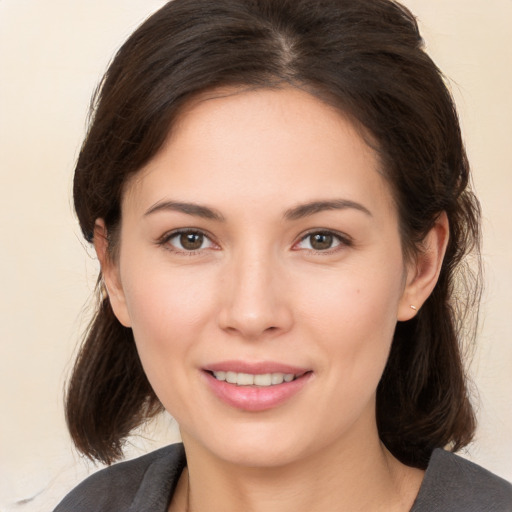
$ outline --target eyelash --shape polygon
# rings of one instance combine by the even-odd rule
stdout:
[[[177,254],[191,256],[199,254],[205,248],[201,248],[194,250],[180,249],[174,246],[169,242],[173,239],[181,235],[198,235],[202,237],[216,247],[216,244],[208,233],[198,229],[188,228],[182,228],[165,234],[157,241],[157,245],[161,246],[170,251]]]
[[[344,248],[353,246],[353,242],[351,238],[344,234],[336,231],[326,229],[322,230],[316,229],[317,230],[310,231],[300,237],[299,241],[292,246],[294,247],[315,235],[320,235],[333,237],[332,238],[338,243],[334,246],[323,250],[313,249],[315,248],[305,249],[314,254],[325,255],[329,255],[334,253]]]
[[[213,247],[201,248],[194,250],[180,249],[170,244],[171,240],[181,235],[198,235],[209,241],[212,245],[216,246],[216,244],[208,233],[198,229],[188,228],[182,228],[165,234],[157,241],[157,245],[164,247],[174,253],[184,255],[191,256],[199,254],[203,250],[212,248]],[[340,250],[344,247],[349,247],[353,246],[353,242],[351,238],[344,234],[331,230],[318,230],[318,229],[302,235],[298,241],[293,244],[292,250],[302,250],[296,248],[298,245],[314,235],[319,235],[332,237],[337,243],[334,247],[329,247],[323,250],[311,248],[304,249],[314,254],[328,255],[336,252]]]

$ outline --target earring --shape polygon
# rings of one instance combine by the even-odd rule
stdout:
[[[108,292],[108,291],[105,283],[102,278],[100,285],[100,297],[102,302],[109,297]]]
[[[417,311],[417,307],[413,305],[410,305],[410,308],[415,311]]]

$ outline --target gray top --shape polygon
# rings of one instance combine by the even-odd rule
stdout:
[[[166,512],[180,475],[186,464],[185,452],[182,444],[174,444],[133,460],[120,463],[104,469],[92,475],[70,492],[53,512]],[[512,512],[512,485],[481,467],[453,454],[436,448],[433,453],[418,495],[410,512]]]
[[[420,490],[412,508],[410,512],[425,512],[429,511],[444,512],[512,512],[512,485],[481,467],[454,454],[437,448],[432,455],[423,481]]]

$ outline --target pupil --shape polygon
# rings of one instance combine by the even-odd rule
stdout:
[[[203,235],[195,233],[184,233],[180,235],[180,242],[183,248],[190,250],[196,250],[201,248],[203,241]]]
[[[323,250],[328,249],[332,246],[333,240],[333,236],[328,234],[316,234],[312,236],[311,245],[315,250]]]

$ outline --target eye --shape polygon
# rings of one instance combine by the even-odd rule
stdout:
[[[205,249],[213,248],[215,245],[205,234],[199,231],[191,230],[180,230],[180,231],[172,233],[162,239],[162,244],[167,244],[171,246],[174,251],[181,252],[193,252]]]
[[[328,251],[344,245],[346,246],[350,245],[350,241],[346,238],[338,234],[328,231],[318,231],[316,232],[310,233],[303,237],[294,247],[298,249],[302,249],[316,251]]]

